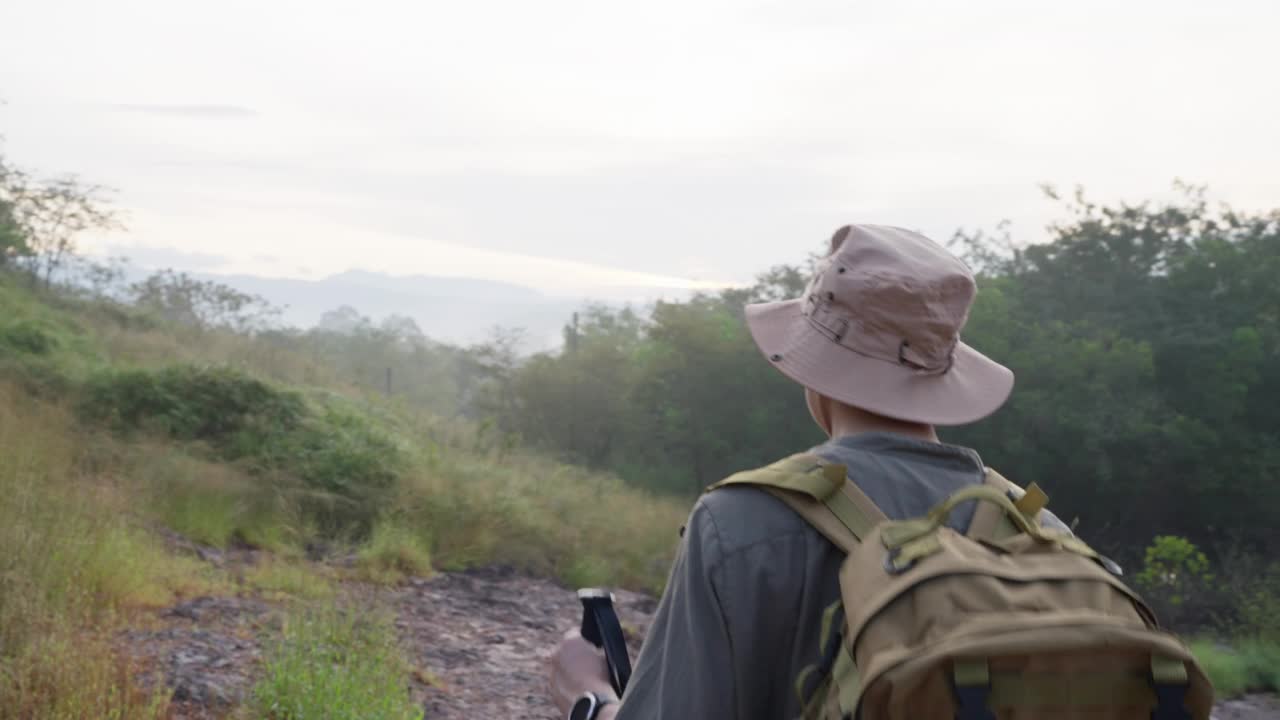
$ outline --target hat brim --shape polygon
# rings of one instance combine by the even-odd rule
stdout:
[[[837,343],[815,330],[803,314],[802,299],[750,305],[746,306],[746,320],[758,348],[784,375],[824,396],[887,417],[905,421],[947,426],[971,423],[986,417],[1001,407],[1010,395],[1014,382],[1013,372],[963,343],[957,344],[951,369],[941,374],[923,373],[906,366],[864,355]]]

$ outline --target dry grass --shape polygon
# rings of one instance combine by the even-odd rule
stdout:
[[[385,583],[433,570],[500,563],[555,577],[573,586],[604,584],[660,591],[687,506],[629,488],[614,477],[582,471],[512,447],[492,447],[476,427],[435,417],[424,410],[364,395],[336,381],[332,372],[283,344],[220,332],[197,332],[137,323],[113,309],[24,297],[0,281],[0,309],[33,318],[53,334],[56,350],[38,358],[0,367],[0,718],[159,718],[165,711],[163,699],[138,689],[137,671],[105,641],[131,609],[160,606],[195,593],[232,592],[230,581],[196,561],[171,555],[145,527],[160,524],[208,546],[246,543],[274,551],[275,558],[244,570],[244,585],[266,595],[328,606],[336,593],[332,577],[297,559],[306,543],[316,539],[317,523],[306,514],[307,493],[288,479],[255,475],[239,466],[216,462],[197,444],[175,444],[143,434],[126,441],[80,423],[71,411],[84,380],[105,367],[160,367],[182,362],[232,365],[295,386],[317,386],[342,397],[350,411],[343,428],[386,434],[406,459],[381,503],[371,534],[357,548],[356,576]],[[29,371],[51,390],[33,398]]]
[[[564,465],[521,450],[478,454],[467,449],[432,443],[434,459],[420,462],[402,485],[402,496],[395,503],[397,521],[429,537],[432,556],[439,567],[454,568],[480,564],[505,564],[557,578],[573,586],[605,584],[659,592],[664,585],[671,556],[678,541],[677,532],[689,509],[686,503],[654,496],[626,485],[618,478]],[[417,436],[430,437],[429,431]]]
[[[89,632],[73,632],[63,628],[51,628],[49,632],[4,661],[5,672],[0,691],[0,720],[29,720],[37,718],[64,720],[156,720],[168,717],[168,695],[158,677],[152,678],[149,690],[138,681],[143,670],[117,653],[106,639]]]
[[[169,555],[152,538],[128,523],[128,506],[121,490],[106,481],[87,475],[79,465],[80,454],[73,422],[62,409],[33,401],[9,385],[0,386],[0,718],[13,707],[48,707],[48,713],[12,715],[16,717],[149,717],[136,707],[138,692],[130,683],[121,661],[104,642],[92,640],[92,628],[109,628],[118,612],[131,608],[168,604],[179,594],[208,591],[217,581],[195,562]]]

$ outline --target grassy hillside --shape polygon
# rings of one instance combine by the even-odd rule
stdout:
[[[225,587],[231,580],[204,565],[165,550],[165,529],[216,547],[251,546],[270,550],[277,559],[248,578],[259,589],[324,598],[326,583],[291,569],[289,559],[319,552],[354,558],[351,572],[366,580],[395,581],[404,574],[498,563],[561,579],[569,586],[603,583],[659,591],[685,508],[680,502],[654,498],[605,475],[583,471],[487,439],[484,429],[442,419],[341,385],[322,364],[286,347],[244,334],[165,324],[129,306],[34,291],[23,280],[0,273],[0,549],[0,717],[160,717],[166,700],[137,688],[126,662],[112,649],[111,630],[139,610]]]
[[[308,602],[277,641],[246,712],[255,717],[302,718],[314,704],[348,709],[352,718],[416,718],[395,676],[412,672],[396,654],[394,627],[380,622],[356,624],[335,606],[336,582],[344,577],[382,583],[443,569],[499,564],[558,579],[570,587],[603,584],[660,591],[687,503],[650,495],[609,475],[566,465],[520,448],[487,426],[442,418],[405,398],[393,399],[340,382],[341,372],[281,337],[165,322],[137,307],[34,290],[23,279],[0,272],[0,718],[162,718],[170,699],[140,683],[148,674],[119,653],[112,637],[138,615],[198,594],[243,592]],[[1253,570],[1255,595],[1239,598],[1247,641],[1234,650],[1210,641],[1196,647],[1223,694],[1278,687],[1273,570]],[[237,576],[172,551],[173,533],[205,546],[269,550],[268,559]],[[321,554],[345,561],[320,573],[303,559]],[[393,679],[376,687],[348,681],[354,677]]]

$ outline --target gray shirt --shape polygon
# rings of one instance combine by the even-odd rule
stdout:
[[[819,628],[824,609],[839,598],[837,575],[844,555],[784,503],[762,491],[751,487],[728,487],[703,496],[692,510],[666,587],[616,720],[695,718],[780,720],[799,716],[799,703],[792,684],[803,668],[819,661]],[[848,466],[849,477],[892,519],[919,516],[958,489],[983,482],[984,464],[974,450],[882,433],[868,433],[836,439],[812,450],[830,461]],[[951,516],[956,529],[966,529],[973,515],[972,504]]]

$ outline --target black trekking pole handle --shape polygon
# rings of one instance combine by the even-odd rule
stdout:
[[[583,605],[583,618],[580,632],[583,638],[604,651],[610,682],[620,699],[631,676],[631,668],[625,636],[613,606],[613,595],[608,590],[597,588],[587,588],[578,590],[578,596]]]

